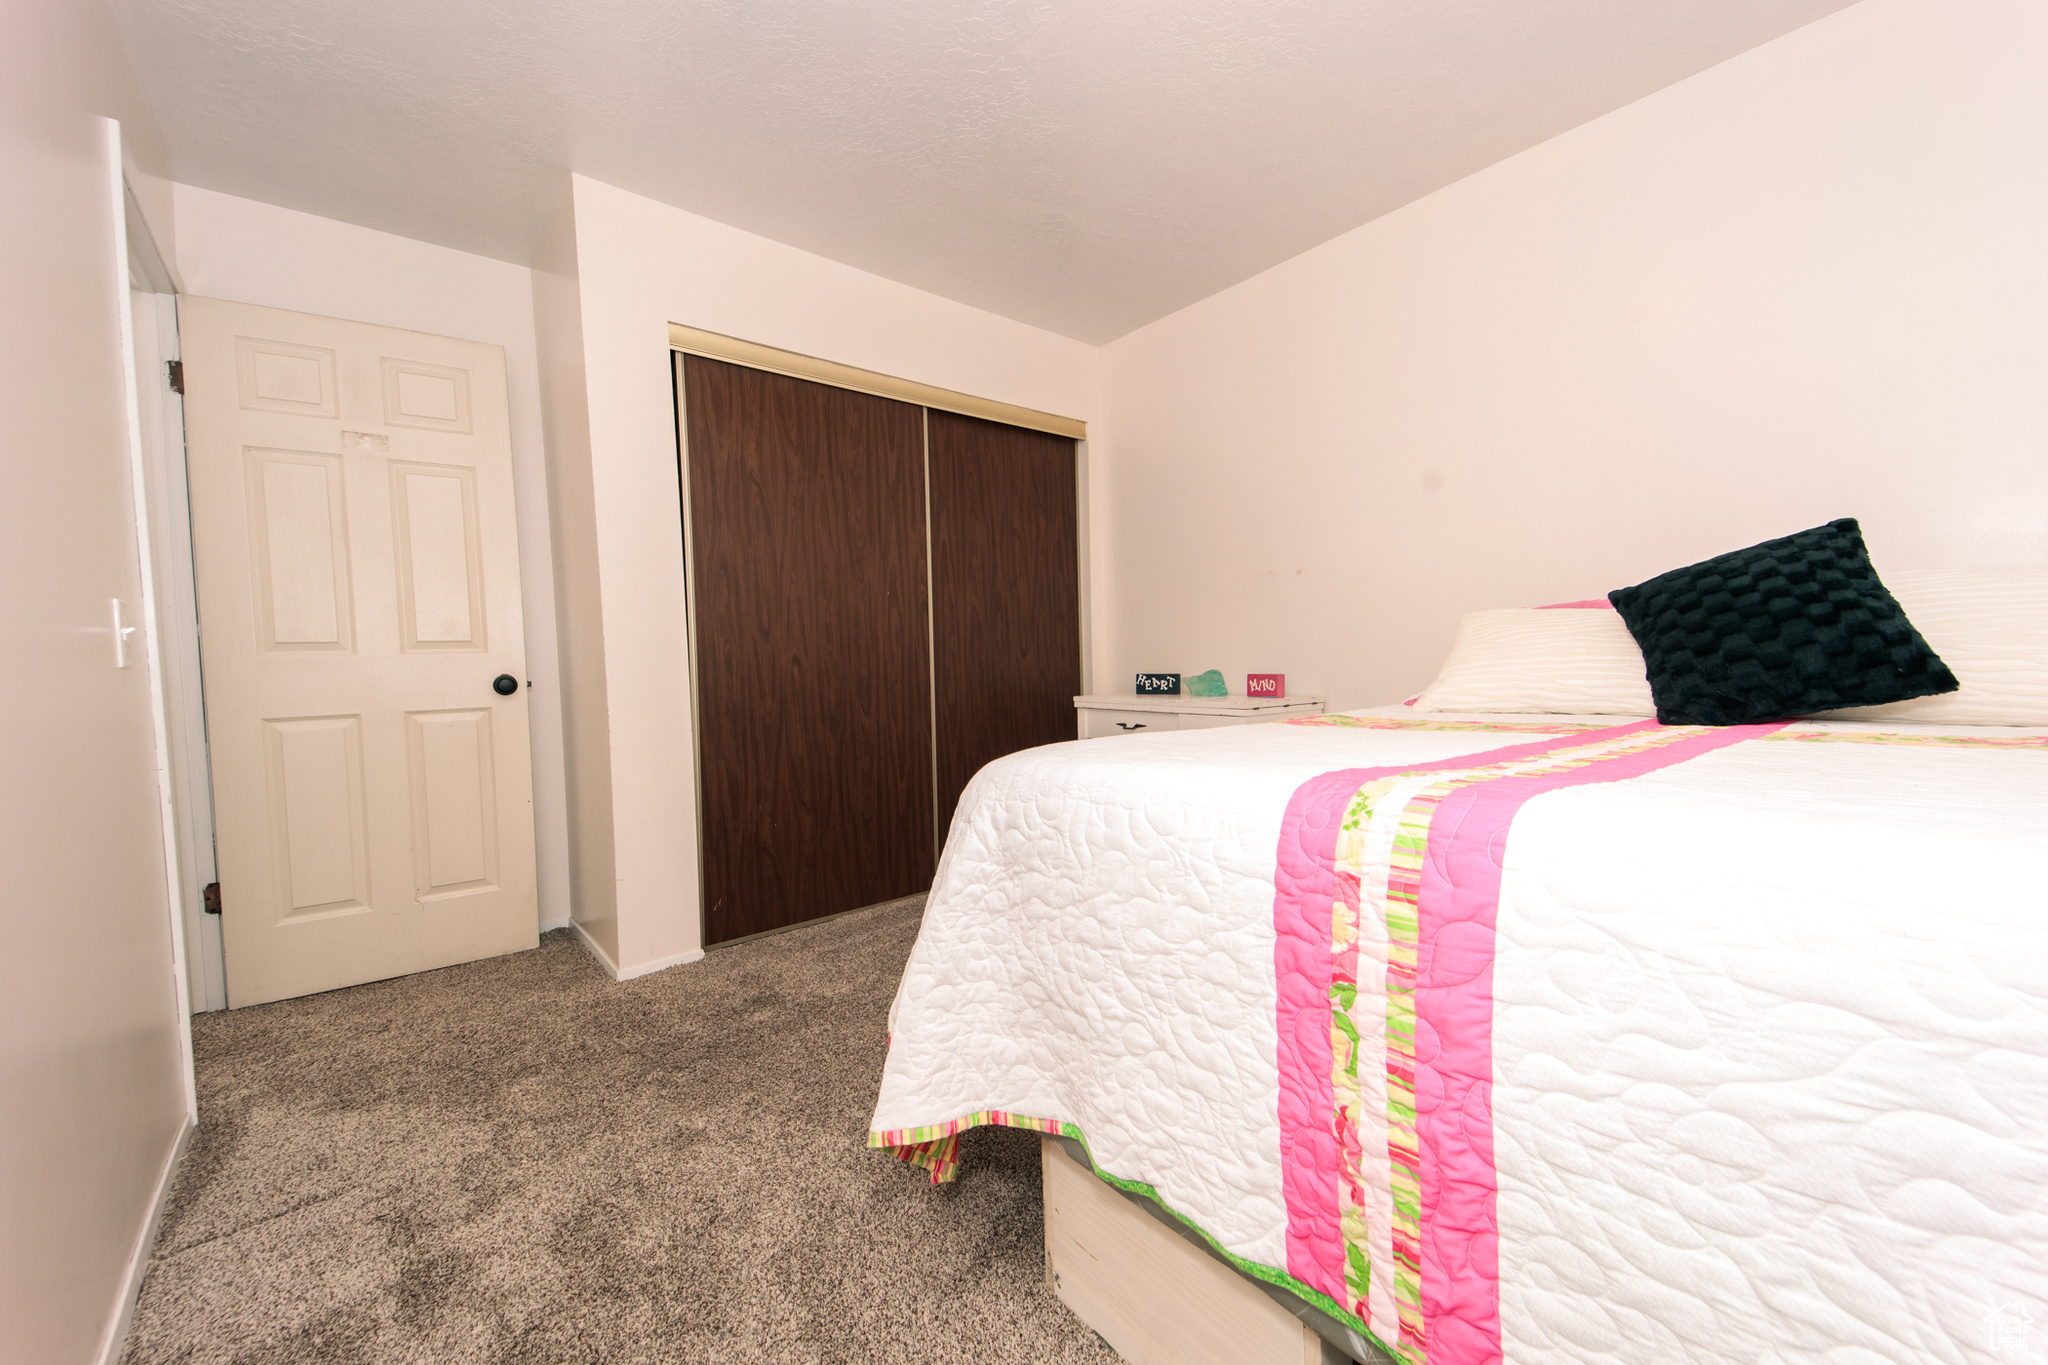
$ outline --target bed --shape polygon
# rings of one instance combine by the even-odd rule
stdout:
[[[2004,1360],[2030,1329],[2048,1335],[2048,728],[1826,722],[1698,727],[1608,716],[1418,712],[1399,705],[1274,724],[1074,742],[1014,755],[985,768],[963,796],[891,1016],[891,1047],[869,1139],[942,1181],[956,1175],[958,1135],[982,1123],[1034,1129],[1080,1142],[1103,1179],[1154,1202],[1234,1266],[1410,1364]]]

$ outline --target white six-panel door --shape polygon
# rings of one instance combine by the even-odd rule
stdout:
[[[537,927],[527,709],[503,351],[496,346],[187,296],[179,301],[196,570],[229,1004],[240,1007],[534,947]],[[493,690],[500,674],[519,684],[509,696]]]

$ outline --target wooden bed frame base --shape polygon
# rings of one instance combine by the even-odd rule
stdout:
[[[1102,1181],[1054,1137],[1041,1139],[1047,1278],[1059,1299],[1125,1360],[1141,1365],[1353,1365],[1354,1357],[1328,1341],[1304,1319],[1308,1309],[1290,1309],[1291,1298],[1240,1273],[1189,1234],[1173,1227],[1144,1200]],[[1375,1351],[1368,1360],[1385,1360]]]

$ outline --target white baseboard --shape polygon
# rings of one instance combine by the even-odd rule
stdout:
[[[622,970],[579,923],[570,923],[570,927],[584,946],[613,980],[621,982],[635,979],[673,967],[695,962],[705,957],[702,949],[692,950]]]
[[[632,967],[616,973],[616,979],[624,981],[646,976],[674,967],[700,961],[706,956],[704,950],[696,949]]]
[[[539,933],[543,934],[553,931],[572,928],[572,921],[568,918],[553,920],[542,920],[539,925]]]
[[[589,934],[581,924],[572,921],[570,927],[578,940],[611,978],[615,981],[619,980],[619,971],[616,964],[597,942]]]
[[[131,1254],[118,1306],[97,1354],[98,1365],[119,1365],[133,1321],[142,1287],[173,1182],[184,1154],[196,1130],[196,1124],[187,1119],[161,1171],[150,1211]]]

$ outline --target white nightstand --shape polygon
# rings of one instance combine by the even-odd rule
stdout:
[[[1167,730],[1187,730],[1237,725],[1326,713],[1325,696],[1291,696],[1279,699],[1243,697],[1145,696],[1125,695],[1076,696],[1080,735],[1083,739]]]

